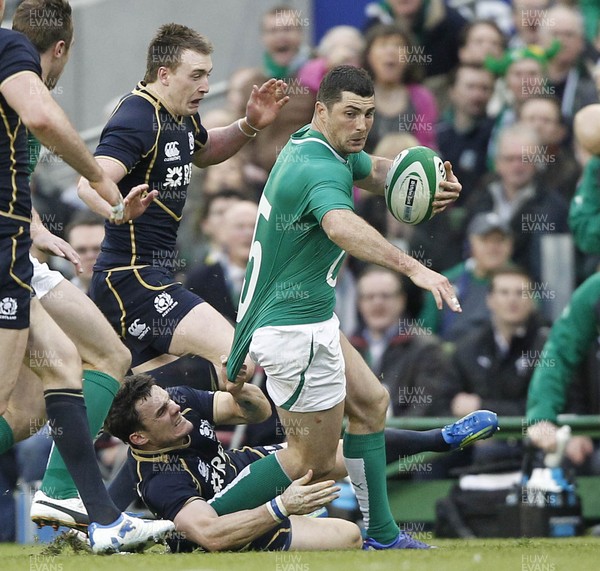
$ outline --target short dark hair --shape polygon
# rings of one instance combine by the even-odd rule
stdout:
[[[165,67],[174,72],[181,64],[181,56],[184,51],[188,50],[209,56],[213,51],[213,46],[209,40],[194,30],[184,25],[169,23],[160,27],[148,46],[146,74],[143,81],[150,82],[156,81],[159,67]]]
[[[476,19],[467,23],[460,31],[458,38],[458,49],[463,48],[467,43],[470,34],[474,28],[482,25],[487,26],[495,30],[501,39],[503,51],[507,48],[508,42],[507,36],[505,34],[498,24],[493,19]]]
[[[529,284],[531,286],[533,282],[531,275],[526,269],[521,266],[512,263],[508,263],[492,271],[489,277],[488,292],[493,292],[495,279],[500,276],[509,275],[514,275],[523,277]]]
[[[247,200],[247,197],[241,192],[237,190],[228,188],[223,188],[216,192],[205,195],[203,203],[200,210],[200,221],[203,222],[209,215],[212,204],[217,200],[224,199]]]
[[[86,210],[82,210],[75,214],[65,228],[65,234],[67,241],[71,231],[78,226],[98,226],[96,225],[104,226],[105,222],[104,218],[92,211]]]
[[[37,50],[41,54],[61,40],[65,42],[67,49],[71,46],[73,35],[72,9],[67,0],[24,0],[17,8],[14,14],[12,28],[24,34],[33,44]]]
[[[374,264],[369,264],[361,271],[356,281],[358,286],[364,277],[374,274],[384,274],[392,276],[396,282],[398,286],[398,295],[405,295],[405,290],[401,274],[398,273],[388,268]]]
[[[460,63],[457,67],[452,70],[449,75],[449,85],[454,86],[456,85],[456,82],[461,70],[465,69],[469,69],[475,71],[481,71],[487,73],[492,79],[495,83],[495,77],[493,73],[489,70],[482,64],[474,63]]]
[[[125,377],[124,381],[117,393],[104,423],[104,429],[112,435],[129,444],[129,436],[133,433],[144,428],[136,408],[136,404],[141,400],[149,398],[151,394],[152,388],[156,383],[153,377],[147,374],[138,374]]]
[[[330,70],[323,79],[320,85],[317,97],[317,101],[321,102],[329,109],[334,104],[341,100],[343,91],[350,92],[362,97],[370,97],[374,95],[374,88],[373,83],[368,73],[363,69],[348,65],[341,65]]]
[[[546,101],[552,104],[556,111],[557,115],[557,121],[559,124],[566,125],[562,114],[562,110],[561,101],[555,95],[547,94],[538,94],[527,98],[523,103],[523,105],[531,100],[534,101]],[[521,120],[522,109],[519,107],[518,115],[518,119]]]

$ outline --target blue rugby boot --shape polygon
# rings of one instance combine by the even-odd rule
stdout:
[[[442,436],[452,449],[461,449],[472,444],[477,441],[489,438],[499,429],[498,424],[498,419],[496,413],[486,410],[478,410],[467,415],[453,423],[442,428]]]
[[[371,538],[366,538],[363,544],[363,550],[375,550],[398,549],[428,549],[435,548],[435,546],[431,546],[416,539],[406,532],[401,531],[399,535],[395,541],[389,544],[382,544]]]

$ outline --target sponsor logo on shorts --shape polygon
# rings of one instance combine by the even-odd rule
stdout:
[[[166,292],[162,292],[155,297],[154,302],[154,306],[157,312],[162,316],[167,315],[172,309],[178,305],[178,302],[174,300],[170,294]]]
[[[16,299],[11,297],[4,297],[0,302],[0,319],[9,320],[16,320],[16,315],[18,308],[18,304]]]
[[[138,318],[130,325],[128,329],[128,333],[134,337],[141,339],[150,331],[150,327],[144,323],[140,323],[140,319]]]
[[[178,147],[179,143],[178,141],[172,141],[166,143],[164,148],[165,162],[170,162],[177,161],[181,159],[180,152]]]

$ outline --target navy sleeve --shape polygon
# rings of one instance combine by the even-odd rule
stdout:
[[[191,475],[185,470],[177,471],[173,470],[168,472],[158,473],[147,481],[142,480],[139,487],[142,498],[150,510],[157,516],[172,521],[190,498],[202,498],[192,479]]]
[[[159,131],[154,108],[150,103],[139,97],[132,95],[127,95],[121,101],[106,125],[101,135],[100,141],[94,154],[97,157],[106,157],[114,159],[121,163],[128,173],[136,166],[139,161],[151,152],[156,144]]]
[[[208,133],[205,127],[202,125],[200,117],[197,112],[192,118],[195,130],[194,145],[194,153],[203,147],[204,147],[208,139]]]
[[[0,30],[0,85],[7,79],[16,74],[25,71],[30,71],[41,77],[40,57],[35,48],[27,38],[23,34],[9,30]]]
[[[214,422],[213,406],[214,402],[214,392],[199,390],[186,386],[179,386],[177,387],[170,387],[165,389],[173,400],[181,406],[182,411],[189,408],[193,409],[202,418],[213,424]]]

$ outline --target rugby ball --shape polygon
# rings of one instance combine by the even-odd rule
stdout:
[[[443,162],[436,152],[424,146],[415,146],[402,151],[394,160],[387,174],[384,190],[387,207],[393,216],[400,221],[414,225],[430,219],[432,215],[434,197],[440,182],[446,180],[446,174]]]

